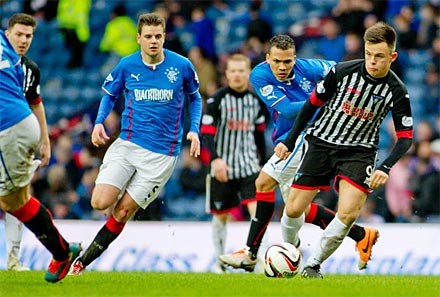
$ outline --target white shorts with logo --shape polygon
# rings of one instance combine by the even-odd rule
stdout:
[[[35,153],[38,148],[40,140],[40,127],[37,119],[34,114],[30,115],[15,125],[0,132],[0,196],[5,196],[19,189],[24,187],[30,183],[35,171],[41,162],[38,160],[34,160]]]
[[[156,198],[163,187],[171,176],[175,167],[177,160],[177,156],[169,156],[152,152],[133,143],[119,138],[114,141],[105,154],[99,173],[96,180],[96,184],[108,184],[119,188],[122,192],[127,191],[130,196],[135,200],[138,205],[144,209]]]
[[[297,170],[300,164],[303,154],[304,136],[304,132],[298,138],[296,142],[294,151],[290,155],[287,160],[283,160],[277,157],[276,154],[273,154],[263,167],[262,171],[276,180],[279,184],[280,191],[284,201],[285,202],[288,198],[291,186]]]

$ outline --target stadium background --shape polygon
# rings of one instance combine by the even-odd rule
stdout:
[[[41,92],[51,133],[53,159],[49,168],[39,171],[34,180],[34,191],[51,209],[56,219],[77,219],[99,221],[105,219],[102,215],[90,209],[89,200],[94,176],[103,153],[92,149],[89,143],[91,128],[99,101],[102,95],[100,86],[116,57],[99,52],[99,44],[111,11],[120,1],[93,0],[90,12],[89,24],[91,35],[85,47],[83,66],[75,68],[67,68],[68,55],[56,18],[46,19],[40,17],[34,40],[28,55],[39,64],[41,71]],[[184,52],[188,53],[197,44],[189,12],[194,6],[206,7],[206,15],[215,27],[214,37],[216,56],[213,60],[220,77],[222,73],[222,64],[226,56],[234,52],[244,52],[250,55],[257,55],[250,51],[247,36],[250,10],[255,1],[180,1],[179,21],[173,32],[182,45]],[[432,132],[431,140],[439,136],[440,115],[438,67],[439,47],[432,42],[428,45],[405,48],[398,47],[398,70],[410,93],[415,127],[428,125]],[[262,1],[258,14],[271,24],[273,34],[284,33],[292,35],[297,43],[298,57],[309,58],[317,57],[322,52],[319,47],[322,27],[334,8],[344,1],[332,0],[291,1],[280,0],[276,1]],[[176,225],[183,221],[209,221],[211,216],[205,212],[203,186],[188,188],[184,181],[189,179],[194,182],[204,174],[204,166],[187,159],[184,151],[178,168],[158,200],[145,212],[136,214],[135,220],[169,221]],[[414,227],[395,225],[397,229],[404,228],[401,234],[424,236],[426,232],[417,232],[417,228],[425,228],[420,222],[432,222],[426,228],[438,238],[440,234],[439,211],[428,217],[420,217],[416,212],[404,218],[392,214],[388,208],[384,189],[370,197],[376,207],[372,210],[373,218],[377,215],[386,222],[413,222]],[[379,14],[381,18],[393,24],[403,5],[412,5],[414,13],[412,27],[417,28],[423,21],[422,7],[430,2],[439,6],[439,1],[417,0],[396,0],[392,1],[371,1],[380,11],[371,11],[362,16]],[[14,13],[23,11],[24,6],[37,1],[3,0],[0,4],[1,28],[6,28],[8,18]],[[123,1],[129,15],[135,22],[139,13],[152,11],[158,3],[164,2],[167,7],[172,1]],[[394,138],[384,129],[381,137],[380,156],[386,155]],[[421,246],[421,256],[431,258],[432,268],[428,274],[439,274],[439,258],[432,258],[425,246]],[[31,254],[36,251],[27,233],[24,250]],[[200,223],[207,236],[199,240],[209,247],[208,223]],[[4,241],[0,240],[0,270],[4,262]],[[247,233],[246,227],[233,227],[231,234]],[[107,128],[117,131],[118,119],[117,114]],[[334,197],[320,197],[329,207],[334,206]],[[239,248],[244,241],[244,237],[235,235],[237,239],[233,246]],[[439,18],[438,10],[435,21],[437,28],[436,39],[439,44]],[[246,220],[246,215],[237,210],[235,220]],[[278,221],[282,203],[278,196],[278,211],[273,220]],[[435,67],[436,79],[429,78],[432,62]],[[38,268],[28,253],[25,263]],[[268,151],[271,152],[270,133],[268,129],[267,139]],[[416,127],[416,139],[425,133]],[[86,223],[88,229],[97,222]],[[4,234],[4,229],[0,227],[0,239]],[[440,197],[430,197],[437,202]],[[421,242],[431,244],[422,238]],[[151,240],[145,239],[145,246]]]

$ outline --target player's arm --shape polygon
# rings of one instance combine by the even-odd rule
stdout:
[[[292,118],[295,117],[302,107],[305,102],[292,102],[281,89],[274,85],[263,77],[256,75],[251,72],[250,79],[251,83],[259,97],[266,105],[276,110],[281,114],[288,118]]]
[[[106,119],[112,110],[117,99],[117,96],[110,95],[105,88],[102,89],[106,92],[102,98],[100,104],[98,111],[97,117],[95,121],[95,125],[91,137],[92,144],[98,147],[105,144],[110,138],[105,131],[104,124],[105,119]]]
[[[187,140],[191,141],[190,151],[190,155],[197,158],[200,154],[200,139],[199,141],[200,124],[202,112],[202,98],[199,92],[197,90],[196,92],[188,94],[189,105],[190,115],[190,129],[187,135]]]
[[[48,165],[51,157],[51,151],[50,142],[47,125],[44,106],[40,99],[40,103],[34,104],[30,104],[30,106],[39,123],[40,127],[41,134],[40,139],[40,152],[41,162],[40,167],[44,167]]]
[[[412,146],[413,130],[413,123],[408,92],[399,96],[401,100],[396,101],[392,110],[393,121],[396,133],[397,141],[390,154],[374,172],[370,180],[370,187],[373,189],[377,188],[383,185],[387,182],[391,168],[408,150]]]
[[[316,112],[324,103],[316,96],[316,92],[314,89],[309,99],[305,103],[303,107],[299,113],[288,135],[282,142],[278,143],[274,150],[277,156],[282,159],[286,159],[293,150],[297,139],[301,133],[306,127],[309,122],[314,116]]]
[[[202,118],[202,123],[201,130],[203,143],[208,150],[210,154],[210,165],[215,178],[220,182],[228,182],[228,168],[227,164],[217,153],[215,142],[215,136],[217,132],[217,122],[219,117],[221,116],[218,107],[218,101],[215,100],[216,97],[211,97],[207,99],[206,112]]]

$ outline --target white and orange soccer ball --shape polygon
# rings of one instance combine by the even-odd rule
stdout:
[[[302,255],[299,249],[293,245],[289,243],[285,242],[281,242],[272,245],[268,248],[265,254],[265,260],[264,265],[265,275],[269,277],[286,278],[291,278],[298,274],[299,270],[301,269]]]

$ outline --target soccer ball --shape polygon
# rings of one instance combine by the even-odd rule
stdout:
[[[301,267],[302,257],[300,250],[292,244],[285,242],[281,242],[272,245],[268,248],[265,254],[265,260],[264,265],[265,275],[269,277],[286,278],[291,278],[298,274]]]

